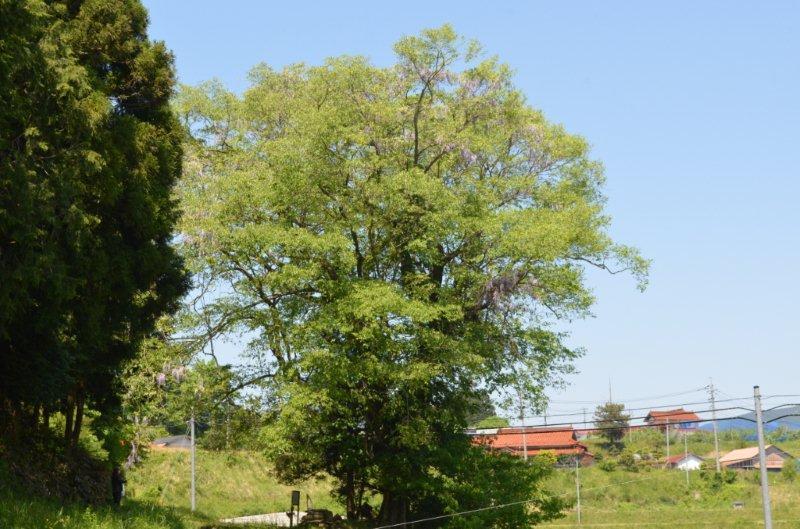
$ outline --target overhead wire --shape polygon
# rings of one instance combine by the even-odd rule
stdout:
[[[667,423],[649,424],[646,423],[626,426],[593,427],[585,429],[596,431],[616,430],[632,428],[638,429],[645,428],[666,427]],[[577,424],[592,424],[596,421],[576,421],[568,423],[558,423],[531,425],[526,425],[525,428],[541,429],[543,430],[562,427],[563,430],[569,427],[573,427]],[[697,420],[681,420],[669,425],[677,428],[681,425],[708,423],[713,419],[699,419]],[[743,420],[755,423],[757,420],[738,415],[739,416],[719,417],[715,418],[717,422],[733,420]],[[800,417],[800,413],[790,413],[762,421],[766,424],[774,422],[784,418],[793,417]],[[751,409],[743,407],[729,407],[727,408],[719,408],[715,411],[743,410],[753,412],[755,411]],[[522,425],[511,425],[505,428],[522,428]],[[694,413],[706,413],[712,410],[701,410]],[[799,406],[794,404],[780,406]],[[630,419],[641,419],[641,417]],[[769,409],[778,409],[777,407]]]
[[[703,401],[670,404],[666,405],[658,405],[636,408],[625,408],[625,411],[639,411],[665,409],[675,409],[683,407],[710,403],[707,400]],[[523,418],[529,419],[538,418],[566,417],[573,416],[580,416],[586,413],[582,410],[566,413],[531,415],[527,415]],[[718,399],[714,402],[730,402],[744,400],[751,400],[752,396],[743,397],[724,399]],[[762,399],[769,398],[767,397],[762,397]]]
[[[622,403],[633,402],[639,402],[649,400],[656,400],[695,393],[707,390],[709,386],[705,386],[695,389],[655,396],[643,397],[632,399],[620,399],[616,402]],[[567,400],[550,400],[550,402],[557,404],[601,404],[608,401],[604,400],[569,401]]]
[[[561,426],[573,426],[576,424],[592,424],[597,421],[590,421],[577,421],[554,423],[531,425],[526,425],[529,427],[544,427],[542,428]],[[736,410],[752,412],[752,409],[741,406],[728,406],[730,407],[711,409],[697,410],[693,413],[708,413],[714,411],[719,412]],[[698,420],[684,420],[676,421],[676,424],[692,424],[696,423],[709,422],[710,419],[702,419]],[[638,416],[636,417],[629,417],[627,421],[636,420],[644,420],[649,416]],[[728,417],[726,418],[717,418],[717,420],[733,419],[739,417]],[[634,425],[637,426],[649,426],[646,424],[641,425]],[[617,429],[620,427],[613,427],[610,429]],[[514,427],[521,427],[521,425],[517,426],[511,426]],[[657,426],[663,426],[661,423]]]
[[[551,524],[547,527],[632,527],[655,526],[662,526],[667,525],[671,527],[680,527],[685,525],[680,522],[599,522],[601,523],[579,524]],[[685,522],[693,527],[710,525],[716,527],[726,527],[728,522],[724,522],[714,521],[701,521],[694,520]],[[800,521],[800,518],[780,518],[782,519],[772,520],[773,523],[794,523]],[[741,527],[740,520],[733,520],[730,527]],[[690,513],[696,511],[686,511]],[[751,520],[744,520],[748,522]]]
[[[430,517],[378,526],[373,529],[390,529],[398,527],[409,526],[426,522],[445,519],[499,509],[528,504],[539,500],[539,498],[532,498],[530,499],[473,509]],[[581,492],[589,492],[634,483],[646,481],[663,477],[662,475],[658,475],[630,480],[594,487],[582,488]],[[556,497],[562,497],[574,494],[573,492],[566,492],[556,495]]]

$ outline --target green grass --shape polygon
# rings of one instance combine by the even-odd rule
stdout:
[[[583,526],[594,524],[616,524],[620,527],[652,526],[697,527],[755,527],[761,518],[760,490],[755,473],[740,473],[735,483],[727,485],[718,491],[712,491],[696,472],[690,474],[690,487],[686,486],[684,472],[658,469],[631,472],[620,470],[606,472],[597,467],[581,469]],[[232,454],[198,451],[198,511],[207,519],[285,510],[291,488],[277,483],[268,463],[258,454],[242,452]],[[144,466],[129,475],[129,494],[132,499],[150,502],[161,507],[186,507],[189,500],[189,458],[186,452],[153,452]],[[774,519],[797,521],[775,523],[783,527],[800,527],[800,481],[788,482],[779,474],[770,474]],[[328,481],[312,482],[295,487],[311,497],[315,506],[341,512],[341,508],[330,499]],[[575,487],[574,470],[558,470],[546,485],[549,489],[568,498],[574,498]],[[575,511],[568,511],[563,519],[552,523],[547,527],[570,527],[575,521]],[[733,501],[744,501],[745,509],[738,511],[732,510]]]
[[[149,453],[145,463],[127,473],[126,496],[120,509],[109,506],[89,506],[78,503],[65,504],[54,499],[37,497],[20,488],[4,466],[0,465],[0,529],[194,529],[213,526],[222,518],[287,510],[291,489],[302,491],[301,509],[306,509],[306,494],[311,498],[313,507],[343,510],[330,498],[330,480],[314,480],[292,487],[278,484],[271,467],[260,454],[248,452],[234,452],[226,453],[197,450],[197,510],[193,513],[189,510],[190,470],[189,453],[184,451],[153,451]]]
[[[170,507],[159,507],[155,505],[136,501],[129,501],[120,508],[87,506],[75,503],[65,505],[57,500],[32,496],[15,486],[7,474],[0,472],[0,526],[4,529],[194,529],[206,522],[202,518],[194,516],[182,509]]]
[[[294,486],[287,486],[278,483],[271,466],[260,454],[252,452],[218,452],[198,450],[196,458],[197,493],[196,498],[197,512],[208,520],[288,510],[291,490],[301,490],[301,510],[306,509],[306,494],[310,497],[313,507],[330,509],[335,512],[343,510],[330,496],[330,480],[313,480]],[[148,455],[146,463],[128,474],[127,494],[129,499],[149,503],[162,507],[189,507],[190,498],[190,459],[188,451],[153,450]]]
[[[151,451],[144,464],[128,473],[127,495],[121,508],[86,506],[33,497],[15,485],[5,469],[0,465],[0,529],[196,529],[213,525],[221,518],[286,510],[290,492],[294,488],[302,492],[302,508],[306,507],[305,495],[310,496],[314,507],[343,511],[330,497],[330,480],[312,481],[292,487],[278,484],[271,467],[260,454],[249,452],[222,453],[199,450],[197,457],[197,512],[189,512],[189,453],[182,451]],[[758,527],[761,520],[760,491],[756,473],[740,473],[736,482],[713,492],[695,471],[687,488],[683,472],[658,469],[643,469],[638,472],[620,470],[606,472],[595,466],[581,469],[582,493],[582,527],[708,527],[731,528]],[[775,527],[800,527],[800,479],[791,483],[778,474],[770,474]],[[559,470],[547,481],[547,488],[570,499],[575,497],[575,470]],[[577,527],[575,510],[570,510],[560,519],[545,527]],[[800,454],[797,442],[779,444],[793,454]],[[738,511],[732,510],[732,501],[744,501],[745,509]],[[697,439],[697,448],[701,449],[705,440]]]
[[[690,472],[690,485],[687,487],[684,472],[657,468],[643,468],[638,472],[616,471],[606,472],[596,467],[581,469],[582,495],[582,525],[577,525],[577,514],[575,510],[568,511],[563,519],[547,525],[547,527],[675,527],[752,528],[764,523],[758,474],[754,472],[739,472],[736,481],[715,492],[701,479],[698,472]],[[800,480],[791,483],[779,475],[770,473],[769,477],[774,521],[777,527],[800,527]],[[625,439],[627,451],[643,454],[653,454],[663,458],[666,452],[665,435],[652,431],[640,431]],[[549,482],[550,489],[575,498],[575,471],[559,470]],[[704,457],[712,455],[714,450],[713,437],[707,432],[687,437],[689,451]],[[721,433],[720,438],[720,450],[722,454],[733,449],[754,445],[754,441],[744,439],[735,433]],[[774,443],[794,456],[800,456],[800,439]],[[603,455],[604,450],[601,439],[594,438],[585,441],[591,452]],[[683,438],[676,436],[672,438],[671,453],[678,454],[684,451]],[[742,510],[734,510],[731,506],[735,500],[745,503]],[[709,458],[706,463],[713,468],[713,459]]]
[[[545,527],[660,527],[716,527],[723,528],[756,527],[762,519],[761,495],[757,472],[738,473],[736,482],[724,485],[720,490],[713,491],[697,472],[690,472],[690,482],[687,487],[684,471],[658,469],[630,472],[621,470],[606,472],[596,467],[581,469],[582,526],[577,525],[577,514],[574,509],[567,512],[564,518]],[[773,516],[777,525],[787,527],[800,527],[800,481],[788,482],[779,473],[769,474]],[[562,494],[571,499],[575,498],[575,470],[559,470],[548,482],[549,489]],[[743,510],[734,510],[732,505],[736,500],[744,503]]]

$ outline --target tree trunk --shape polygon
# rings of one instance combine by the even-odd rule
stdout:
[[[33,406],[31,421],[31,428],[35,430],[38,429],[39,424],[39,420],[42,406],[39,402]]]
[[[73,433],[72,431],[71,446],[73,447],[77,446],[82,426],[82,422],[84,411],[85,396],[83,390],[79,389],[76,396],[76,408],[74,426]]]
[[[383,499],[381,504],[379,516],[381,523],[392,524],[398,524],[406,521],[406,501],[404,497],[397,496],[390,492],[384,491],[382,494]]]
[[[365,487],[364,479],[362,474],[356,495],[356,505],[360,515],[362,514],[363,504],[363,498]],[[371,514],[369,517],[371,518]]]
[[[65,417],[65,422],[64,439],[68,447],[70,445],[73,428],[74,402],[71,393],[63,401],[63,413]]]
[[[358,516],[358,509],[355,500],[355,489],[354,474],[352,470],[347,472],[346,479],[346,514],[347,520],[357,520]]]
[[[9,410],[10,415],[9,428],[12,438],[16,439],[22,429],[22,404],[11,400]]]

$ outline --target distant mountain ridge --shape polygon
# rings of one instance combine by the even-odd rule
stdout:
[[[765,431],[770,432],[778,429],[782,427],[792,430],[800,430],[800,405],[795,405],[771,409],[767,409],[763,412],[765,423]],[[755,412],[751,412],[729,419],[718,419],[717,424],[719,430],[755,430],[756,426],[755,421]],[[700,428],[705,431],[713,431],[713,424],[710,422],[701,423]]]

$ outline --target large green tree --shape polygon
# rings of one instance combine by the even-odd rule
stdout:
[[[172,309],[187,286],[182,263],[170,243],[178,212],[171,194],[181,168],[181,129],[168,106],[174,83],[172,57],[163,44],[147,40],[147,14],[138,0],[72,0],[68,1],[0,0],[0,403],[7,414],[34,422],[56,408],[67,416],[65,435],[73,444],[79,436],[84,405],[107,410],[117,405],[119,364],[133,355],[142,336],[149,332],[159,314]]]
[[[622,447],[624,436],[629,427],[630,415],[626,414],[624,404],[618,403],[608,402],[597,407],[594,414],[594,421],[595,425],[600,431],[600,435],[605,438],[610,448],[615,451],[619,451]]]
[[[378,68],[362,57],[333,57],[317,68],[298,64],[278,71],[262,65],[251,71],[251,86],[240,98],[213,82],[181,90],[176,106],[191,134],[181,191],[185,215],[180,229],[183,248],[196,273],[207,279],[207,304],[197,319],[199,335],[238,332],[251,339],[248,352],[260,372],[253,379],[268,379],[277,405],[277,419],[265,430],[264,441],[284,479],[293,480],[324,472],[334,476],[349,518],[363,516],[368,497],[381,496],[380,520],[387,521],[463,508],[471,503],[462,496],[444,504],[429,499],[476,476],[462,470],[474,453],[462,431],[482,394],[522,390],[534,400],[567,369],[577,355],[551,327],[555,319],[585,316],[594,299],[584,280],[586,267],[630,271],[642,282],[648,265],[633,249],[614,243],[607,233],[609,219],[603,212],[603,166],[590,158],[588,142],[547,121],[513,85],[511,69],[444,27],[401,39],[396,45],[397,64]],[[520,479],[530,498],[537,479]],[[546,509],[543,495],[526,512]],[[501,501],[487,492],[482,504]]]

